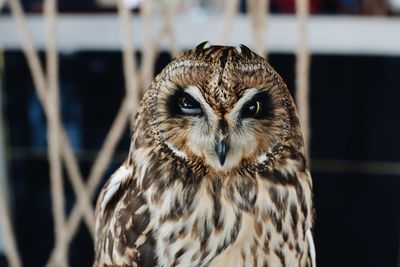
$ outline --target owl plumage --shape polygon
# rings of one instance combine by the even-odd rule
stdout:
[[[249,266],[262,267],[268,266],[315,267],[315,252],[311,232],[313,225],[312,183],[305,158],[303,141],[294,103],[283,80],[264,59],[245,47],[212,46],[208,43],[202,43],[193,49],[182,53],[157,76],[144,96],[134,123],[131,145],[128,159],[109,179],[99,196],[96,208],[95,266],[182,267],[245,267]]]

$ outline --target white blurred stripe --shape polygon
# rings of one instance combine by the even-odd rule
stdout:
[[[345,54],[400,55],[400,18],[388,17],[329,16],[312,16],[309,23],[307,46],[313,54]],[[121,50],[117,16],[113,14],[60,14],[59,29],[60,49],[65,51],[84,50]],[[174,31],[181,49],[191,48],[203,41],[208,40],[215,44],[219,40],[223,25],[221,17],[216,15],[205,16],[193,15],[179,15],[174,21]],[[269,24],[269,28],[266,32],[268,41],[267,45],[271,52],[280,53],[294,53],[297,46],[298,34],[295,16],[285,15],[272,15]],[[227,44],[236,45],[242,43],[252,47],[253,42],[250,19],[246,16],[237,16],[233,22],[231,34]],[[20,49],[21,45],[14,22],[9,15],[0,16],[0,45],[7,49]],[[41,50],[44,46],[44,36],[43,17],[39,15],[28,15],[28,21],[36,44]],[[137,16],[132,20],[132,27],[136,47],[140,49],[144,46],[141,19]],[[161,26],[161,18],[154,18],[155,29],[150,29],[151,33],[156,34]],[[167,43],[162,43],[160,47],[167,48]]]

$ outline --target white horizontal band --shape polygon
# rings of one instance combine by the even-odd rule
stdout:
[[[400,19],[385,17],[329,16],[311,16],[309,20],[308,35],[308,48],[312,54],[355,54],[378,55],[400,55]],[[118,17],[114,14],[60,14],[59,19],[59,40],[60,50],[67,52],[78,50],[103,50],[108,51],[121,49],[121,40]],[[174,21],[174,33],[177,39],[178,46],[182,49],[191,48],[208,39],[213,44],[219,44],[223,25],[222,16],[178,15]],[[270,52],[285,53],[293,53],[297,50],[298,36],[298,27],[296,17],[287,15],[271,15],[267,29],[267,46]],[[231,28],[228,44],[235,45],[242,43],[252,48],[253,40],[251,22],[248,16],[238,15],[235,19]],[[2,15],[0,19],[0,47],[7,49],[20,49],[21,45],[17,29],[13,20],[9,15]],[[28,15],[28,21],[36,45],[39,49],[43,49],[45,40],[44,35],[43,15]],[[137,49],[141,49],[144,43],[143,38],[143,29],[140,17],[135,16],[132,22],[132,28],[134,44]],[[153,19],[154,26],[153,32],[155,37],[162,24],[162,19]],[[162,49],[167,49],[169,45],[166,41],[161,44]]]

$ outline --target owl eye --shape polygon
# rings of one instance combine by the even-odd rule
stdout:
[[[200,103],[189,94],[190,93],[185,92],[183,88],[178,87],[174,94],[170,95],[167,101],[167,108],[169,112],[170,115],[174,117],[185,116],[199,116],[203,115],[203,112]]]
[[[241,117],[244,118],[250,118],[265,119],[271,116],[272,112],[272,106],[271,99],[269,94],[265,92],[262,92],[257,94],[248,102],[243,107],[241,113]]]
[[[244,117],[253,117],[260,113],[262,109],[262,104],[260,101],[256,100],[257,101],[252,102],[245,106],[243,110],[242,111],[242,115],[244,115]]]
[[[180,109],[183,114],[188,115],[201,115],[202,111],[199,103],[190,96],[191,95],[185,94],[179,98],[178,103]]]

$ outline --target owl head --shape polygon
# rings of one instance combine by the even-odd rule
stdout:
[[[190,164],[200,164],[218,172],[228,172],[243,166],[257,166],[264,163],[277,154],[287,145],[302,149],[303,145],[294,104],[286,86],[280,77],[267,62],[266,60],[243,45],[235,47],[225,46],[212,46],[206,42],[193,49],[182,53],[165,68],[155,79],[143,99],[139,119],[142,130],[157,143],[161,150]]]

